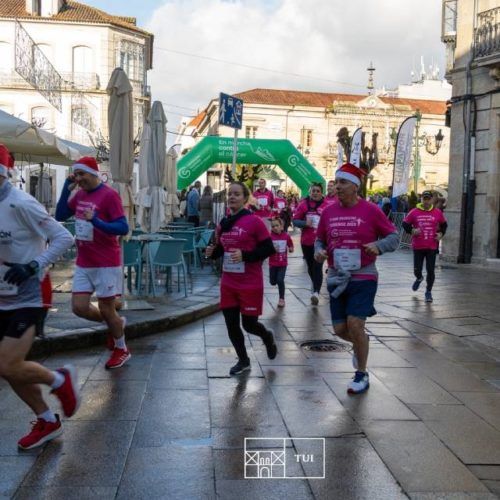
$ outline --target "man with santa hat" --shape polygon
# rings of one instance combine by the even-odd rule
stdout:
[[[105,365],[105,369],[114,369],[122,366],[132,357],[126,345],[124,332],[125,320],[117,314],[117,299],[121,297],[123,286],[122,254],[119,236],[127,235],[129,228],[120,197],[115,190],[102,182],[99,176],[99,168],[96,159],[92,157],[83,157],[72,166],[72,173],[66,180],[56,208],[56,220],[65,220],[72,216],[75,216],[75,234],[77,249],[77,258],[72,290],[72,310],[78,316],[96,322],[105,322],[109,328],[108,347],[112,352]],[[98,302],[98,308],[90,303],[91,295],[95,292]],[[72,196],[72,191],[78,185],[79,189]]]
[[[25,361],[45,315],[43,293],[41,284],[47,267],[57,261],[73,243],[72,235],[50,216],[39,202],[30,195],[14,187],[9,181],[10,171],[14,164],[13,159],[6,147],[0,144],[0,370],[0,374],[10,385],[16,393],[32,410],[36,417],[32,430],[18,441],[18,448],[26,450],[36,447],[62,434],[62,426],[59,416],[50,410],[43,397],[40,385],[50,386],[53,394],[59,399],[65,416],[70,417],[77,411],[80,399],[77,384],[77,374],[73,366],[68,365],[56,370],[50,370],[35,362]]]
[[[353,344],[353,366],[356,372],[348,387],[348,394],[359,394],[369,389],[369,378],[367,367],[369,344],[365,329],[365,320],[376,313],[374,306],[378,275],[375,264],[376,257],[383,253],[396,250],[399,244],[399,238],[396,229],[379,208],[357,196],[365,171],[347,162],[336,173],[336,190],[338,202],[330,205],[322,212],[317,231],[317,237],[315,245],[315,258],[320,262],[328,259],[328,272],[327,287],[330,294],[330,310],[335,334]]]

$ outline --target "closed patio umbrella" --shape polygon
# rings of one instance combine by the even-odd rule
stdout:
[[[179,208],[179,200],[177,196],[177,168],[176,164],[178,155],[174,147],[171,147],[166,155],[165,170],[164,174],[165,174],[164,182],[167,190],[166,215],[167,220],[170,221],[175,217],[179,217],[180,213]]]
[[[149,127],[149,141],[146,137],[146,146],[147,150],[143,158],[146,167],[144,170],[144,164],[140,167],[142,171],[146,170],[148,187],[147,190],[147,197],[150,204],[149,213],[149,217],[143,217],[147,229],[152,232],[157,232],[165,221],[165,215],[166,193],[163,188],[165,172],[165,160],[166,126],[167,120],[161,102],[155,101],[149,114],[147,120]]]
[[[109,163],[113,182],[112,186],[120,195],[131,230],[135,224],[133,215],[134,205],[131,184],[134,158],[133,129],[133,114],[132,87],[126,74],[122,68],[115,68],[108,83],[107,92],[110,97],[108,108],[108,123],[110,143],[110,154]]]

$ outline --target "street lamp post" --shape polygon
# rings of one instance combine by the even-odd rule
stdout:
[[[416,119],[415,130],[414,152],[413,169],[414,191],[417,196],[418,192],[418,179],[420,178],[421,164],[420,147],[425,146],[426,151],[433,156],[437,154],[442,144],[444,137],[442,133],[442,129],[439,129],[438,133],[433,136],[428,136],[425,132],[420,136],[420,123],[422,116],[421,112],[418,109],[415,114]]]

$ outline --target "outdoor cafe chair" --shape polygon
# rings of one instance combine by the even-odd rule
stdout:
[[[196,248],[201,268],[203,268],[203,257],[202,253],[207,247],[210,243],[212,237],[215,231],[212,229],[205,229],[199,233],[199,237],[195,243],[195,248]]]
[[[137,294],[140,292],[142,284],[142,246],[140,241],[134,240],[123,241],[123,267],[127,269],[127,288],[130,293],[132,293],[132,268],[135,272],[135,289]]]
[[[177,275],[178,291],[180,291],[180,271],[182,270],[185,295],[187,298],[187,289],[186,266],[183,254],[183,250],[186,243],[185,239],[174,238],[157,241],[154,241],[149,244],[149,263],[151,270],[153,290],[153,295],[156,296],[155,267],[162,269],[166,268],[166,291],[169,292],[169,282],[171,288],[171,270],[177,267]]]
[[[184,255],[187,256],[187,263],[188,273],[191,273],[191,259],[192,257],[194,267],[197,267],[197,250],[195,246],[196,240],[196,235],[195,231],[191,230],[172,230],[174,231],[169,231],[169,235],[175,238],[180,238],[186,240],[186,244],[183,251]]]

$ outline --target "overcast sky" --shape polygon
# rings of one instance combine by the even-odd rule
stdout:
[[[221,91],[234,93],[257,87],[354,93],[366,93],[367,69],[370,60],[375,64],[375,87],[395,87],[400,83],[409,83],[412,67],[418,70],[422,54],[427,66],[434,60],[442,70],[444,63],[444,46],[440,40],[441,1],[435,0],[161,0],[82,0],[110,13],[136,16],[140,26],[154,33],[154,68],[149,75],[153,98],[164,103],[171,130],[179,123],[180,114],[193,114]]]

